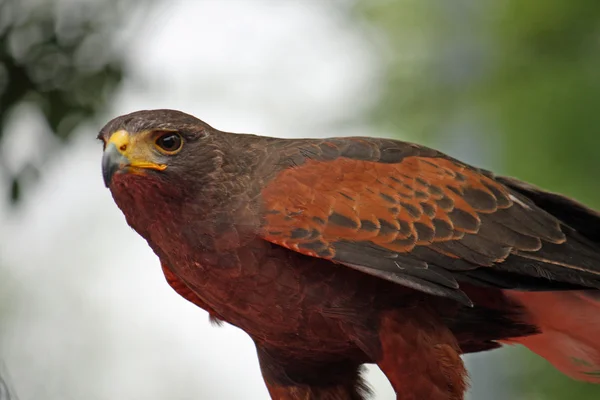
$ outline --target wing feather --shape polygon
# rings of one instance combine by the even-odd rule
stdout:
[[[336,139],[315,144],[303,162],[285,168],[262,190],[263,222],[261,233],[264,239],[310,256],[324,258],[425,292],[450,297],[469,304],[459,287],[459,280],[512,287],[535,289],[553,286],[539,280],[556,281],[556,287],[575,286],[600,287],[600,253],[598,248],[537,205],[524,194],[513,190],[494,178],[490,173],[471,167],[435,151],[402,142],[361,139]]]

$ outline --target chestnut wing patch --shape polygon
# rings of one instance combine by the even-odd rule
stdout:
[[[507,277],[485,273],[480,276],[475,271],[503,264],[510,255],[521,252],[527,257],[539,251],[544,242],[559,245],[567,240],[558,220],[537,207],[525,197],[515,194],[492,178],[456,161],[441,157],[408,156],[395,164],[341,157],[325,161],[309,159],[299,166],[283,170],[262,191],[264,209],[262,235],[266,240],[309,256],[324,258],[428,293],[454,298],[465,303],[470,301],[459,289],[458,279],[473,280],[478,283],[497,284]],[[525,274],[550,277],[553,273],[535,267],[516,271]]]

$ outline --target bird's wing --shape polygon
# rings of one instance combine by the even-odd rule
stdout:
[[[459,288],[460,281],[505,288],[536,289],[556,289],[580,286],[600,287],[600,252],[582,236],[539,207],[526,196],[502,184],[489,173],[469,166],[431,149],[398,141],[361,138],[350,138],[300,143],[297,149],[282,156],[282,162],[288,163],[262,190],[262,219],[261,236],[268,241],[309,256],[324,258],[415,289],[468,302]]]

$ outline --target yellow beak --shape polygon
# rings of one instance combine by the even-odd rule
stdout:
[[[104,183],[108,187],[115,173],[119,171],[127,171],[136,170],[139,174],[139,169],[148,169],[161,171],[167,168],[167,165],[153,162],[149,160],[153,155],[146,141],[139,143],[126,130],[120,130],[113,133],[110,137],[105,148],[102,160],[102,166]],[[135,137],[142,138],[145,136],[139,134]]]

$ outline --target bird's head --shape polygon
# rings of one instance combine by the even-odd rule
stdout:
[[[115,118],[103,127],[98,137],[104,143],[104,151],[102,159],[102,171],[105,185],[113,190],[116,183],[127,181],[151,181],[180,186],[188,182],[197,182],[215,170],[220,162],[220,155],[213,136],[218,136],[217,131],[193,116],[175,110],[148,110],[136,112]]]
[[[258,154],[249,150],[256,139],[251,135],[238,135],[217,130],[193,116],[175,110],[152,110],[136,112],[115,118],[103,127],[98,137],[103,142],[102,171],[105,184],[110,190],[117,205],[123,212],[129,224],[147,240],[161,238],[168,241],[178,240],[174,232],[185,231],[192,237],[206,237],[197,233],[216,220],[223,221],[223,210],[236,214],[236,218],[248,225],[254,224],[247,219],[255,215],[249,212],[246,220],[237,210],[249,210],[249,203],[257,197],[251,194],[258,190],[252,182],[252,173],[258,160],[263,160],[266,149]]]

